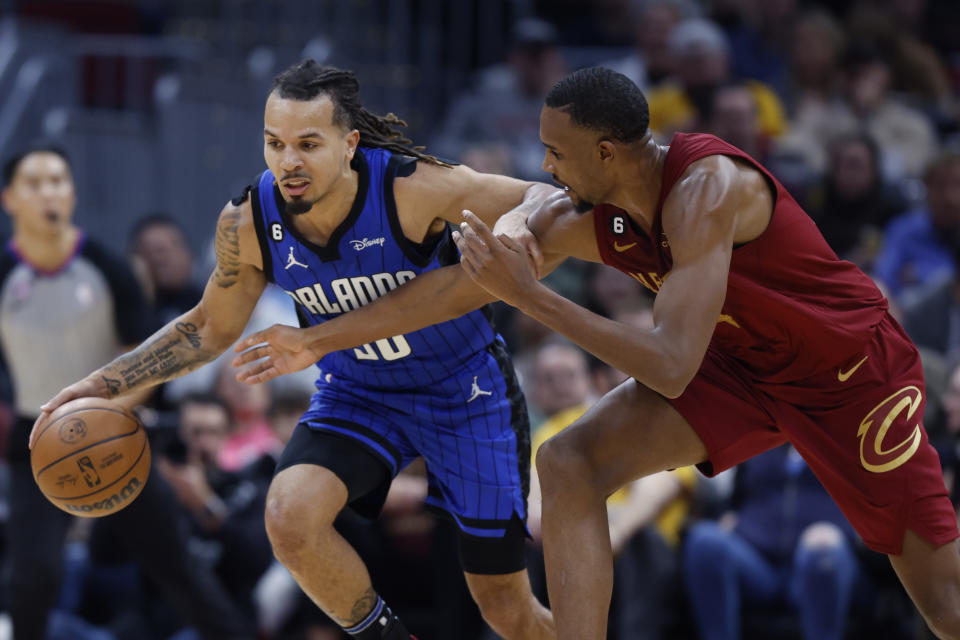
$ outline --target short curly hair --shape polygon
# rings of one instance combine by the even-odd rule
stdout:
[[[646,135],[649,125],[649,110],[647,101],[641,90],[628,78],[622,74],[602,67],[591,67],[576,71],[557,82],[546,96],[545,103],[548,107],[562,110],[570,115],[576,124],[599,132],[602,137],[625,142],[634,142]]]

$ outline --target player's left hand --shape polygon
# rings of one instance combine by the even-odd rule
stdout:
[[[493,229],[493,235],[502,240],[507,237],[512,240],[526,251],[533,262],[535,276],[538,280],[542,277],[543,261],[543,255],[536,237],[527,225],[528,214],[513,210],[502,215],[496,222]]]
[[[453,234],[454,240],[462,254],[461,265],[472,279],[491,294],[513,306],[519,307],[531,289],[539,284],[536,279],[534,263],[524,248],[512,239],[506,236],[496,237],[485,223],[471,212],[464,210],[463,214],[465,221]]]
[[[302,370],[316,363],[323,355],[315,352],[306,341],[304,331],[298,328],[280,324],[275,324],[269,328],[252,334],[241,340],[234,346],[234,350],[241,353],[231,362],[238,370],[236,380],[252,385],[270,380],[279,376]]]

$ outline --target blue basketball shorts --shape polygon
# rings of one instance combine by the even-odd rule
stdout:
[[[347,485],[349,506],[368,519],[376,516],[383,504],[392,478],[419,456],[425,458],[428,480],[427,506],[451,517],[459,529],[461,564],[470,573],[503,574],[522,569],[530,459],[529,424],[525,403],[504,345],[498,340],[444,379],[418,389],[369,388],[329,375],[317,382],[318,390],[278,463],[278,471],[298,463],[315,464],[329,468]]]

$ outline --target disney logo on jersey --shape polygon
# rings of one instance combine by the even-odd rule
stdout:
[[[385,242],[385,237],[369,239],[365,237],[362,239],[355,239],[350,241],[350,245],[357,251],[360,251],[371,246],[383,246]]]

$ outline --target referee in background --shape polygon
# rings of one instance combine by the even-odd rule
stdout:
[[[0,347],[12,382],[15,420],[8,445],[10,473],[10,506],[7,578],[15,640],[44,640],[50,613],[59,594],[63,567],[63,549],[70,516],[50,504],[35,485],[29,462],[28,435],[41,405],[61,388],[115,357],[127,345],[138,343],[149,334],[147,308],[130,266],[84,235],[72,222],[76,198],[68,157],[54,145],[36,145],[10,159],[3,168],[2,205],[12,219],[13,236],[0,250]],[[97,522],[95,526],[116,529],[109,538],[125,541],[126,550],[177,613],[206,640],[242,640],[254,637],[255,623],[238,612],[215,577],[197,563],[190,562],[181,514],[169,487],[153,472],[141,496],[128,508]]]

